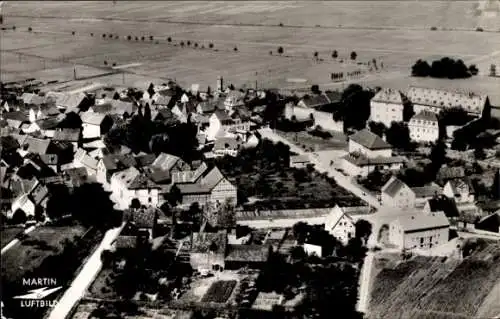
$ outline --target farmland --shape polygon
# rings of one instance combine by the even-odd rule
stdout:
[[[499,242],[486,242],[479,244],[479,248],[468,257],[462,260],[448,259],[441,257],[418,257],[395,264],[386,264],[376,276],[374,282],[371,295],[369,318],[378,318],[390,316],[394,318],[436,318],[437,313],[443,318],[457,318],[478,316],[480,311],[483,317],[493,317],[494,313],[495,302],[492,302],[500,275],[500,267],[498,263],[500,256]]]
[[[223,303],[227,301],[231,295],[232,292],[237,283],[237,280],[230,280],[228,281],[217,281],[213,283],[207,291],[202,299],[202,302],[212,302]]]
[[[499,95],[495,89],[500,83],[500,78],[494,79],[484,76],[489,66],[500,55],[500,21],[491,8],[487,15],[482,5],[475,2],[447,1],[407,2],[379,1],[374,5],[370,1],[338,2],[315,4],[294,1],[266,3],[256,2],[235,3],[181,2],[153,2],[146,5],[130,2],[105,3],[80,1],[77,15],[71,3],[48,3],[42,7],[30,2],[18,3],[8,2],[4,7],[7,25],[16,25],[17,31],[2,31],[2,61],[11,61],[8,72],[2,79],[12,79],[22,71],[29,72],[33,68],[40,69],[40,62],[27,60],[18,67],[14,51],[49,59],[44,68],[61,68],[57,64],[84,66],[102,69],[105,60],[118,65],[138,62],[142,64],[129,68],[127,72],[158,78],[175,78],[182,86],[198,83],[204,86],[213,85],[220,74],[230,83],[240,86],[258,85],[268,87],[295,87],[288,79],[295,78],[304,79],[303,87],[316,83],[328,87],[338,87],[343,84],[330,82],[330,73],[359,69],[366,72],[366,66],[346,62],[351,51],[357,51],[359,62],[366,62],[374,58],[385,64],[384,70],[378,73],[367,73],[361,78],[352,81],[381,86],[406,86],[417,80],[421,86],[432,85],[437,82],[429,79],[413,79],[408,76],[410,65],[419,58],[432,59],[443,55],[463,59],[467,64],[476,63],[480,70],[480,76],[459,82],[443,80],[437,85],[446,88],[464,88],[493,95]],[[335,60],[331,58],[331,50],[338,50],[339,58]],[[282,57],[275,52],[280,45],[285,49]],[[315,50],[322,61],[313,60],[312,55]],[[102,33],[113,34],[113,39],[103,38]],[[474,32],[480,25],[486,32]],[[29,26],[33,28],[33,34],[26,34]],[[214,44],[214,49],[208,49],[209,42]],[[439,30],[431,31],[430,26],[436,26]],[[130,42],[126,38],[129,34],[133,37]],[[173,42],[167,42],[167,37],[171,37]]]

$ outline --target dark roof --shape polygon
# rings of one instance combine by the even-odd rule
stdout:
[[[221,180],[225,179],[224,175],[222,173],[217,167],[213,167],[211,171],[202,178],[201,183],[203,186],[210,190],[211,190],[221,182]]]
[[[393,197],[403,188],[407,185],[406,184],[393,175],[386,184],[382,187],[381,192]]]
[[[136,160],[132,155],[128,154],[110,154],[103,157],[102,160],[105,167],[108,170],[125,169],[136,165],[137,164]]]
[[[303,98],[302,101],[304,105],[310,108],[314,108],[330,104],[330,102],[327,96],[323,94],[313,94],[315,95],[308,96]]]
[[[42,161],[43,162],[48,165],[57,165],[58,163],[58,155],[56,154],[40,154],[40,158]]]
[[[459,212],[457,208],[456,202],[452,199],[450,199],[445,196],[438,196],[428,200],[429,207],[431,211],[432,212],[441,211],[449,218],[453,217],[457,217],[459,216]]]
[[[227,250],[227,254],[225,258],[225,262],[252,262],[263,263],[267,261],[269,254],[269,247],[266,245],[228,245]]]
[[[61,141],[78,142],[80,138],[80,129],[73,129],[65,128],[63,129],[59,129],[55,131],[54,135],[53,140],[57,141]]]
[[[340,103],[342,100],[342,93],[338,91],[328,91],[324,92],[324,93],[326,97],[327,97],[331,104],[332,103]]]
[[[176,184],[181,194],[181,195],[198,194],[209,194],[211,190],[207,187],[201,184],[197,183],[184,183],[180,184]]]
[[[220,137],[215,140],[213,151],[214,150],[223,150],[227,149],[234,150],[238,150],[240,147],[240,142],[237,138],[233,137]]]
[[[359,144],[371,150],[387,149],[391,149],[393,147],[381,138],[367,129],[363,129],[349,136],[350,139]]]
[[[92,106],[92,110],[97,113],[110,114],[116,114],[121,116],[125,113],[132,114],[137,110],[137,106],[132,102],[127,102],[120,100],[116,100],[110,99],[101,104]]]
[[[203,233],[192,233],[191,252],[194,253],[206,253],[213,252],[217,254],[225,254],[226,250],[227,242],[227,235],[226,231],[220,231],[216,233],[201,232]]]
[[[106,117],[106,115],[104,114],[93,112],[84,112],[79,114],[83,124],[84,123],[94,125],[101,125],[101,124],[104,120]]]
[[[431,186],[413,187],[411,188],[415,194],[417,199],[418,198],[422,198],[431,197],[437,195],[441,195],[442,193],[442,188],[437,185],[429,185]]]
[[[47,139],[41,139],[29,136],[27,136],[23,141],[21,147],[25,146],[23,145],[28,145],[27,149],[25,150],[31,153],[42,154],[46,154],[48,148],[51,142],[51,140]]]
[[[452,167],[444,166],[439,169],[437,176],[437,179],[444,180],[446,180],[465,177],[465,171],[463,167]]]
[[[143,155],[140,155],[135,157],[138,166],[140,167],[144,167],[149,166],[155,161],[156,157],[154,154],[147,154]]]
[[[20,146],[18,140],[11,136],[1,136],[0,139],[0,143],[2,150],[9,151],[18,149]]]
[[[150,167],[146,169],[145,168],[145,173],[149,179],[150,179],[155,183],[160,184],[170,182],[171,178],[169,172],[155,167]]]
[[[212,101],[201,101],[203,102],[198,103],[198,107],[200,108],[203,113],[208,113],[212,112],[216,110],[216,106],[218,105]]]
[[[148,189],[157,188],[161,188],[152,181],[144,174],[139,174],[132,180],[128,187],[128,189]]]
[[[438,120],[436,113],[426,110],[424,110],[420,112],[412,117],[410,121],[420,120],[424,121],[437,122]]]
[[[156,100],[154,104],[157,105],[169,106],[171,104],[172,100],[172,96],[168,95],[162,95],[160,94]]]
[[[29,120],[27,115],[25,112],[19,111],[12,111],[10,112],[6,112],[2,115],[5,120],[13,120],[18,121],[25,122]]]
[[[403,163],[407,161],[407,158],[402,156],[383,157],[379,157],[369,158],[361,154],[355,153],[347,154],[342,158],[357,166],[368,166],[390,164]]]
[[[156,208],[148,207],[149,208],[129,209],[125,211],[125,218],[139,228],[153,228],[156,222],[157,217],[157,213]]]
[[[214,113],[218,119],[222,122],[230,122],[234,120],[231,118],[227,112],[217,109]]]
[[[36,121],[36,123],[40,128],[42,130],[48,130],[57,128],[58,125],[60,121],[57,117],[48,117],[50,118],[41,119]]]
[[[64,108],[71,109],[78,108],[87,98],[87,97],[84,93],[80,92],[81,93],[72,94],[68,94],[64,95],[64,97],[57,101],[57,105],[61,107],[66,107]]]
[[[116,249],[132,249],[137,247],[138,240],[137,236],[133,235],[120,235],[116,238],[115,245]]]

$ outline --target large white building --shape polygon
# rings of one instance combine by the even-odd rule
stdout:
[[[386,88],[378,92],[372,99],[370,103],[370,120],[376,122],[381,122],[386,126],[390,128],[392,121],[399,122],[403,121],[404,98],[403,94],[399,91],[391,88]]]
[[[409,122],[408,126],[410,134],[411,139],[417,142],[435,142],[439,137],[439,124],[438,119],[435,113],[427,110],[423,110],[413,116]]]
[[[410,87],[407,93],[407,97],[413,103],[413,111],[416,113],[426,110],[436,113],[438,113],[443,109],[458,108],[462,108],[470,114],[481,116],[483,113],[483,109],[489,108],[489,100],[487,96],[481,95],[477,95],[473,93],[460,93],[428,88]]]
[[[111,189],[114,197],[120,209],[128,209],[133,199],[137,198],[142,205],[149,207],[156,207],[161,204],[159,194],[159,187],[152,182],[134,167],[131,167],[127,169],[116,173],[111,177]]]
[[[389,228],[389,241],[400,249],[429,249],[446,243],[449,239],[449,221],[443,212],[428,212],[417,211],[400,216],[390,223]]]
[[[328,233],[336,238],[344,244],[347,244],[350,239],[355,237],[355,223],[353,219],[340,207],[336,205],[325,218],[325,229]]]

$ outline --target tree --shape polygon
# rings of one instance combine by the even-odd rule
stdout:
[[[127,39],[129,42],[132,38],[132,36],[130,35],[129,36],[128,34]]]
[[[106,38],[106,34],[102,34],[102,38]]]
[[[82,123],[82,121],[79,115],[74,112],[70,112],[66,114],[63,120],[59,123],[58,127],[61,128],[77,129],[81,127]]]
[[[17,209],[13,214],[11,222],[14,224],[22,224],[26,223],[27,219],[27,215],[26,214],[23,210],[19,209]]]
[[[273,51],[271,51],[273,50],[269,51],[269,55],[273,55]]]
[[[318,59],[319,55],[319,54],[316,50],[313,54],[314,58],[317,59]]]
[[[412,67],[412,76],[422,77],[426,77],[430,75],[431,71],[431,67],[430,66],[427,62],[420,59],[416,61],[416,62]]]
[[[411,142],[409,130],[407,126],[404,122],[392,122],[390,127],[386,130],[386,139],[388,143],[397,148],[402,149],[408,149]]]
[[[311,92],[316,93],[314,94],[319,94],[320,92],[319,85],[314,84],[314,85],[311,86]]]
[[[133,198],[130,204],[130,208],[133,209],[137,209],[141,208],[141,204],[139,200],[140,199],[134,198]]]
[[[153,41],[154,39],[154,37],[152,35],[149,37],[150,41]]]
[[[236,52],[238,51],[238,48],[236,47],[235,46],[233,50]]]
[[[110,267],[112,263],[114,255],[110,250],[107,249],[102,251],[100,256],[103,267],[106,268]]]
[[[384,135],[387,129],[387,127],[382,122],[378,122],[370,121],[368,124],[370,131],[375,134],[382,138],[383,138]]]
[[[75,35],[75,31],[72,31],[72,35],[74,36]]]
[[[135,36],[135,41],[139,41],[139,37],[137,36]]]
[[[235,226],[236,224],[235,214],[234,209],[234,205],[235,204],[230,201],[225,201],[220,208],[217,214],[217,223],[218,227],[225,228],[230,228]]]
[[[189,39],[187,42],[187,46],[190,46],[191,45],[191,41]]]
[[[108,64],[108,63],[105,59],[104,64],[106,67]]]
[[[184,47],[185,43],[184,45],[184,41],[181,41],[180,43],[181,47]]]
[[[194,47],[197,48],[198,47],[198,43],[194,43]]]
[[[490,67],[490,76],[495,77],[496,75],[496,66],[495,64],[491,64]]]
[[[350,55],[350,59],[352,60],[356,60],[357,56],[357,53],[354,51],[352,51]]]
[[[182,196],[179,188],[174,184],[171,188],[169,192],[166,197],[166,198],[169,203],[171,207],[175,207],[179,203],[182,201]]]
[[[303,222],[296,222],[298,223],[294,224],[292,228],[293,234],[298,243],[300,244],[304,243],[305,239],[306,239],[309,228],[309,226],[307,223]]]
[[[120,98],[120,94],[117,92],[115,92],[113,96],[114,101],[115,100],[119,100]]]
[[[474,64],[473,64],[469,66],[468,70],[471,74],[472,75],[477,75],[479,71],[476,65]]]
[[[49,197],[47,202],[46,211],[47,216],[51,219],[57,219],[71,212],[71,197],[69,189],[66,185],[62,184],[63,185],[54,185],[50,187]]]
[[[151,122],[152,118],[151,110],[149,104],[150,103],[146,103],[144,110],[144,119],[147,123],[150,122]]]
[[[476,160],[484,160],[486,156],[485,152],[482,146],[481,145],[477,145],[474,150],[474,156]]]
[[[332,53],[332,58],[334,59],[338,58],[338,54],[337,50],[334,50]]]
[[[28,30],[30,32],[32,32],[32,27],[29,27]]]
[[[170,37],[168,37],[167,40],[167,42],[171,43],[172,42],[172,38]]]
[[[145,36],[141,36],[141,41],[145,41]]]
[[[87,226],[92,226],[103,229],[115,226],[119,220],[113,208],[114,204],[110,199],[108,194],[99,183],[86,183],[74,189],[71,199],[71,204],[73,217],[84,225]]]
[[[151,82],[150,85],[148,87],[147,91],[148,93],[150,98],[152,98],[155,93],[154,86],[153,82],[152,84]]]
[[[366,220],[360,219],[355,224],[355,233],[356,237],[362,239],[365,245],[366,245],[367,242],[372,232],[372,224]]]
[[[495,199],[500,199],[500,170],[497,170],[495,173],[493,182],[491,188],[490,187],[492,196]]]
[[[371,90],[364,90],[359,84],[351,84],[342,92],[342,105],[333,115],[335,119],[342,119],[344,122],[344,131],[349,128],[362,129],[366,127],[366,123],[370,115],[370,101],[374,94]]]
[[[281,46],[277,48],[279,49],[277,50],[278,54],[282,55],[284,52],[283,46],[282,48]]]
[[[431,162],[430,166],[432,170],[432,173],[437,173],[446,160],[446,145],[442,140],[438,140],[435,145],[431,148],[431,152],[429,158]]]
[[[209,43],[209,47],[210,49],[214,48],[214,44],[213,43]]]
[[[303,260],[306,256],[306,254],[303,247],[301,246],[294,246],[290,248],[290,255],[293,260]]]

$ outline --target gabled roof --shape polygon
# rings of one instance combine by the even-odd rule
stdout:
[[[233,150],[237,150],[239,149],[241,144],[239,140],[237,138],[233,137],[218,137],[215,141],[213,150],[224,150],[228,149]]]
[[[332,229],[334,229],[342,218],[343,217],[345,216],[346,218],[352,222],[353,222],[353,219],[344,211],[345,210],[337,205],[332,209],[330,211],[328,216],[329,224],[328,228],[329,227]]]
[[[326,104],[330,104],[330,101],[326,95],[322,94],[313,94],[315,95],[308,96],[302,99],[302,101],[306,107],[313,108],[314,108],[326,105]]]
[[[410,87],[407,94],[408,98],[412,101],[413,104],[429,106],[439,108],[451,108],[460,107],[470,113],[480,114],[486,104],[487,96],[483,95],[477,95],[471,92],[469,93],[462,93],[430,88]]]
[[[394,104],[403,105],[403,93],[398,90],[397,90],[390,88],[385,88],[376,93],[372,100],[370,101],[375,102],[389,103]]]
[[[217,118],[222,122],[232,122],[233,120],[229,115],[228,113],[222,110],[216,110],[214,113]]]
[[[442,212],[424,213],[419,211],[417,212],[400,216],[394,221],[398,222],[404,232],[413,232],[421,230],[430,229],[436,228],[449,227],[449,222],[445,214]]]
[[[268,261],[269,251],[269,246],[265,245],[228,245],[227,254],[225,258],[225,262],[251,262],[262,263]]]
[[[459,211],[458,211],[456,203],[454,199],[450,199],[445,196],[437,196],[428,200],[428,206],[431,212],[444,212],[445,216],[449,218],[458,217],[459,215]]]
[[[290,164],[301,163],[310,163],[310,160],[308,156],[306,155],[292,155],[294,156],[290,156]]]
[[[150,167],[146,169],[145,168],[145,173],[154,183],[161,184],[165,183],[170,182],[171,178],[169,172],[155,167]]]
[[[191,177],[191,181],[194,183],[195,183],[201,178],[203,174],[207,171],[208,167],[205,162],[202,162],[196,169]]]
[[[470,193],[474,193],[474,189],[471,186],[469,182],[462,179],[455,179],[448,181],[448,185],[449,184],[454,195],[457,195],[465,193],[469,194]]]
[[[0,145],[2,150],[5,151],[15,150],[19,148],[21,146],[20,145],[17,139],[12,136],[1,136],[0,139]]]
[[[211,190],[221,182],[225,178],[221,171],[216,167],[213,167],[211,171],[206,175],[202,178],[201,183],[205,187]]]
[[[433,112],[426,110],[424,110],[420,112],[412,117],[410,121],[410,124],[413,124],[411,123],[418,120],[434,122],[438,122],[438,120],[437,115]]]
[[[35,205],[39,205],[48,195],[48,191],[49,192],[46,186],[40,183],[37,183],[35,187],[32,190],[30,194],[31,198],[32,198]]]
[[[133,183],[136,177],[140,175],[140,172],[134,167],[130,167],[126,169],[121,171],[114,174],[112,178],[123,183],[127,188]]]
[[[135,166],[137,164],[135,159],[132,155],[128,154],[111,154],[104,156],[102,159],[104,165],[107,170],[112,170],[123,169]]]
[[[167,171],[170,171],[174,166],[177,162],[181,160],[179,157],[170,154],[164,153],[162,153],[158,155],[158,156],[151,165],[151,166],[160,168]]]
[[[92,106],[92,110],[97,113],[108,114],[116,114],[121,116],[125,113],[132,114],[137,110],[137,106],[132,102],[126,102],[121,100],[107,99],[103,103],[98,105]]]
[[[158,189],[161,188],[152,181],[144,174],[138,174],[132,181],[128,186],[128,189]]]
[[[172,96],[168,95],[162,95],[160,94],[156,99],[154,104],[157,105],[165,106],[169,106],[172,101]]]
[[[465,171],[463,167],[454,167],[442,166],[438,172],[437,177],[437,178],[442,180],[446,180],[465,177]]]
[[[58,163],[58,155],[56,154],[40,154],[40,159],[47,165],[57,165]]]
[[[62,107],[69,109],[73,109],[78,108],[87,97],[84,93],[80,92],[79,93],[69,94],[65,94],[64,97],[56,101],[57,105],[57,106]]]
[[[3,118],[6,120],[11,120],[16,121],[25,122],[29,121],[28,115],[24,112],[20,111],[13,111],[9,112],[6,112],[2,114]]]
[[[51,130],[56,129],[58,125],[60,122],[58,118],[56,117],[48,117],[50,118],[41,119],[36,121],[36,123],[41,130]]]
[[[392,176],[386,184],[382,187],[381,192],[386,194],[390,196],[390,197],[394,197],[397,193],[407,185],[396,177]]]
[[[105,116],[107,115],[98,113],[92,112],[84,112],[80,114],[80,117],[83,123],[94,125],[101,125],[101,124],[104,120],[107,117]]]
[[[41,154],[46,154],[48,148],[52,140],[48,139],[43,139],[37,138],[30,136],[26,136],[26,138],[21,141],[20,140],[21,148],[30,153]],[[27,149],[25,149],[26,144],[27,145]]]
[[[154,154],[144,154],[135,157],[137,162],[137,165],[140,167],[144,167],[149,166],[155,161],[156,157]]]
[[[71,186],[74,187],[78,187],[81,185],[89,182],[89,176],[87,171],[85,167],[78,167],[76,168],[72,168],[65,170],[64,171],[64,175],[65,174],[69,177]]]
[[[431,197],[437,195],[441,195],[442,193],[442,188],[437,185],[428,185],[430,186],[414,187],[411,188],[414,193],[415,193],[417,199],[418,198],[422,198]]]
[[[44,104],[44,97],[38,95],[33,93],[23,93],[21,97],[22,100],[25,105],[41,105],[43,102]]]
[[[390,149],[393,147],[381,138],[367,129],[363,129],[349,136],[349,139],[371,150]]]
[[[80,129],[76,129],[62,128],[64,129],[59,129],[55,131],[54,136],[52,139],[55,141],[59,141],[78,142],[80,139]]]
[[[215,111],[217,104],[212,101],[203,101],[199,103],[198,104],[198,108],[200,108],[203,114],[204,113],[209,113]]]

